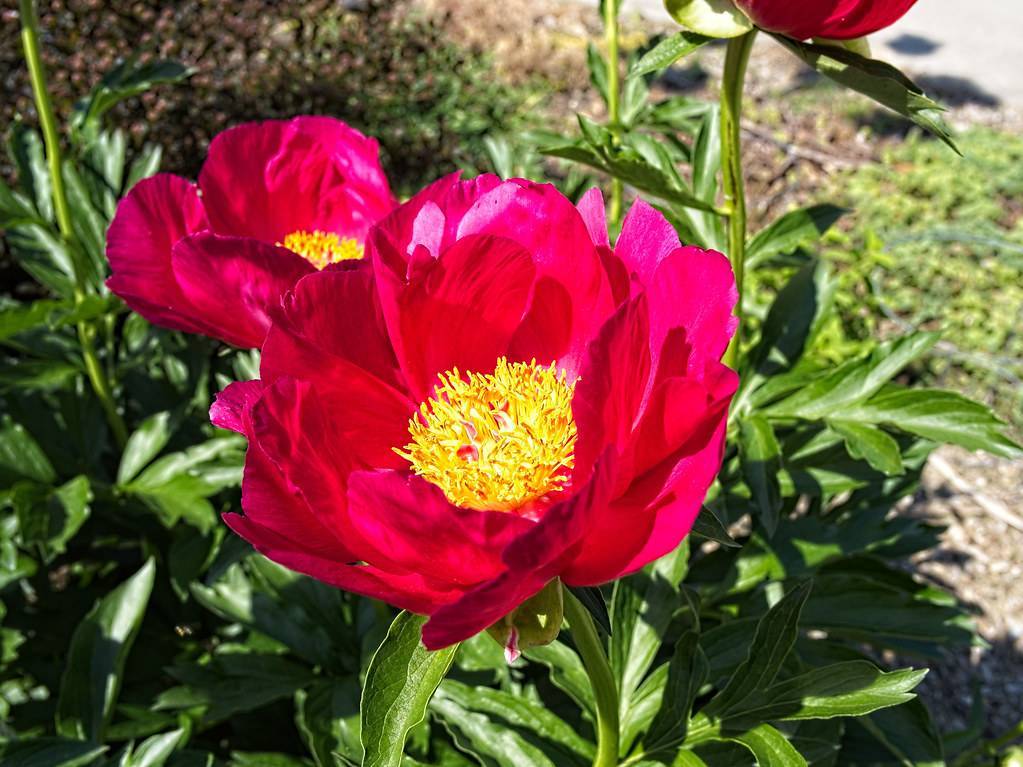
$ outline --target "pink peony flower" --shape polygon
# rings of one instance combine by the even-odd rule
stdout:
[[[240,347],[259,347],[270,324],[269,311],[300,278],[336,262],[361,258],[369,228],[397,205],[379,163],[377,143],[338,120],[324,117],[299,117],[292,120],[245,124],[220,133],[212,142],[197,185],[172,174],[160,174],[138,183],[120,203],[108,233],[107,253],[113,274],[106,284],[133,309],[155,324],[218,338]]]
[[[429,649],[450,645],[493,625],[557,577],[570,585],[601,584],[631,572],[675,548],[688,533],[721,463],[728,408],[738,377],[719,362],[734,329],[735,284],[725,256],[682,245],[662,215],[641,201],[631,209],[614,249],[609,244],[600,191],[591,190],[577,208],[550,185],[485,176],[466,182],[451,176],[424,190],[373,229],[367,242],[371,268],[324,271],[303,278],[289,294],[263,345],[261,380],[232,384],[210,409],[213,423],[249,437],[240,514],[226,514],[228,524],[269,558],[317,579],[431,617],[422,636]]]
[[[801,40],[817,37],[840,40],[866,36],[891,25],[904,15],[917,0],[735,0],[735,4],[759,27]]]

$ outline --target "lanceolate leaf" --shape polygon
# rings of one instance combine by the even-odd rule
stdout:
[[[638,77],[664,69],[711,41],[713,38],[687,31],[682,31],[660,41],[657,45],[635,62],[628,73],[628,77]]]
[[[774,35],[775,39],[820,73],[841,84],[865,95],[906,117],[938,137],[958,152],[951,133],[941,117],[942,106],[925,96],[921,88],[897,69],[889,64],[862,56],[844,47],[829,45],[819,45],[797,41],[782,35]]]
[[[715,513],[709,507],[704,506],[695,520],[690,534],[716,542],[723,546],[731,548],[739,548],[741,544],[734,540]]]
[[[0,759],[5,767],[83,767],[93,763],[95,759],[106,751],[107,747],[79,740],[45,737],[16,741],[0,742]]]
[[[841,419],[828,419],[829,426],[843,437],[847,449],[851,457],[864,460],[872,467],[890,476],[904,473],[904,468],[899,445],[890,435],[870,424]]]
[[[766,613],[759,623],[745,661],[738,667],[724,688],[701,712],[709,716],[727,716],[728,712],[741,706],[750,696],[771,684],[796,640],[799,616],[812,588],[812,581],[805,581],[793,589],[780,601]]]
[[[591,615],[599,627],[608,635],[613,631],[606,602],[602,593],[598,587],[575,587],[567,586],[568,590],[579,600]]]
[[[746,266],[752,267],[776,255],[788,253],[819,238],[847,211],[842,208],[828,204],[820,204],[787,212],[758,233],[749,244],[746,254]]]
[[[363,767],[397,767],[401,762],[405,741],[410,730],[424,719],[428,703],[453,662],[457,645],[431,653],[423,647],[420,636],[425,617],[403,612],[397,616],[369,666],[363,691],[361,706],[361,737],[365,752]]]
[[[648,751],[657,750],[669,744],[682,743],[685,738],[687,724],[693,702],[709,671],[707,659],[698,644],[700,635],[692,630],[684,634],[676,644],[674,654],[669,665],[668,674],[660,707],[643,742]]]
[[[781,450],[772,428],[767,420],[758,415],[751,415],[741,419],[739,446],[743,473],[752,493],[754,502],[759,512],[759,518],[769,535],[773,535],[778,523],[778,519],[782,504],[778,475],[781,470]]]
[[[100,742],[116,701],[126,660],[143,619],[154,582],[155,564],[150,559],[137,573],[100,600],[79,625],[72,636],[65,670],[61,683],[56,715],[57,733],[64,737]]]
[[[767,724],[762,724],[741,734],[733,735],[731,739],[747,747],[755,756],[759,767],[807,767],[806,760],[777,729]]]

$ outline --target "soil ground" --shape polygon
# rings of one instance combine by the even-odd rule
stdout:
[[[947,526],[939,546],[914,560],[915,573],[952,591],[974,613],[978,629],[987,646],[950,655],[935,664],[920,691],[945,732],[966,727],[975,693],[984,703],[986,733],[992,735],[1006,731],[1023,717],[1023,521],[1018,528],[991,513],[992,506],[1018,516],[1023,463],[943,447],[925,471],[923,488],[901,511]],[[875,160],[887,142],[899,140],[898,130],[886,131],[881,123],[856,122],[819,95],[786,100],[778,98],[804,90],[809,72],[771,41],[760,40],[751,62],[745,131],[748,191],[754,218],[763,221],[819,192],[833,172]],[[498,5],[485,0],[418,0],[427,12],[444,16],[456,38],[493,54],[498,67],[513,81],[525,82],[538,77],[551,84],[546,106],[568,126],[577,109],[594,115],[600,108],[589,89],[585,58],[586,42],[599,39],[600,24],[593,8],[570,2],[535,3],[531,0],[506,0]],[[953,80],[933,82],[929,89],[952,106],[950,121],[958,128],[982,123],[1016,131],[1023,126],[1019,112],[995,102],[969,98]],[[722,52],[711,47],[694,64],[672,71],[667,86],[697,95],[713,92],[721,68]],[[638,44],[660,26],[628,12],[623,17],[625,46]]]

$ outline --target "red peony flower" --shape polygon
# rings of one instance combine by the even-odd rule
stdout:
[[[268,312],[300,278],[336,262],[361,258],[369,228],[397,205],[378,160],[378,144],[339,120],[323,117],[299,117],[292,120],[245,124],[220,133],[212,142],[197,185],[172,174],[160,174],[137,183],[119,205],[108,233],[107,253],[113,274],[106,284],[133,309],[155,324],[218,338],[240,347],[259,347],[270,324]]]
[[[851,39],[866,36],[891,25],[904,15],[917,0],[734,0],[736,4],[758,27],[801,40],[812,38]]]
[[[447,646],[494,624],[557,577],[570,585],[604,584],[675,549],[690,529],[722,459],[727,412],[738,378],[719,361],[734,329],[735,282],[727,260],[719,253],[681,246],[674,230],[658,212],[640,201],[631,209],[615,248],[609,246],[601,193],[593,189],[576,208],[552,186],[486,176],[467,182],[445,177],[399,208],[370,233],[368,265],[307,275],[289,294],[262,347],[261,380],[232,384],[210,409],[214,424],[243,433],[249,438],[240,514],[226,514],[227,524],[271,559],[328,583],[431,617],[423,632],[428,648]]]

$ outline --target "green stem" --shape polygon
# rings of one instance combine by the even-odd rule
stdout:
[[[984,756],[995,756],[1003,746],[1008,745],[1017,739],[1023,737],[1023,721],[1020,722],[994,739],[983,741],[959,756],[953,763],[953,767],[964,767],[976,763],[976,760]]]
[[[74,295],[76,306],[85,299],[84,276],[76,247],[72,219],[63,180],[59,133],[53,107],[46,86],[46,78],[39,47],[38,21],[33,0],[19,0],[22,43],[43,136],[58,228],[64,240],[70,245],[75,284]],[[86,373],[106,415],[109,424],[120,447],[126,444],[127,432],[124,423],[116,408],[109,382],[96,354],[93,327],[81,321],[77,327]]]
[[[726,207],[728,211],[728,253],[734,272],[739,297],[736,309],[739,324],[724,357],[724,362],[734,369],[737,365],[743,319],[742,304],[747,220],[741,151],[741,116],[744,79],[756,32],[754,30],[741,36],[730,39],[727,46],[720,100],[721,106],[721,126],[723,186]]]
[[[607,55],[607,78],[608,116],[611,129],[616,133],[619,128],[620,116],[619,51],[618,0],[604,0],[603,5]],[[613,227],[617,228],[621,221],[623,202],[623,185],[620,179],[612,178],[609,216]]]
[[[614,767],[618,762],[619,738],[619,703],[617,686],[603,645],[590,614],[574,595],[566,589],[564,593],[564,608],[574,642],[581,657],[592,687],[597,711],[597,752],[592,767]]]

